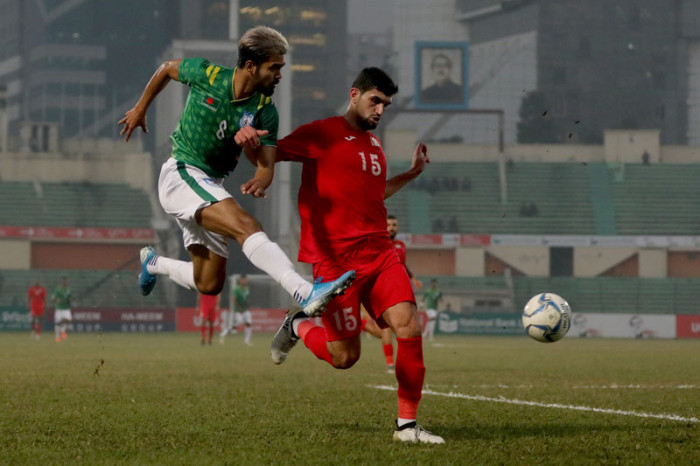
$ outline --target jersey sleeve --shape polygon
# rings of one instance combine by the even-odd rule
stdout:
[[[315,123],[309,123],[298,128],[277,143],[278,160],[285,161],[295,161],[299,162],[308,159],[317,159],[322,152],[321,148],[325,134]]]
[[[201,83],[208,83],[208,78],[206,72],[207,68],[213,65],[207,60],[203,58],[186,58],[181,60],[178,70],[178,80],[183,83],[188,85],[191,87],[199,85]]]
[[[260,138],[261,145],[268,146],[276,146],[279,123],[279,116],[274,103],[271,102],[270,97],[262,96],[261,99],[261,107],[258,113],[258,116],[255,121],[255,127],[260,130],[267,130],[269,133]]]

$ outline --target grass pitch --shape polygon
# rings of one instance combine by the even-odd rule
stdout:
[[[698,464],[700,454],[700,341],[566,339],[554,344],[541,344],[524,337],[439,337],[435,345],[425,344],[426,386],[418,421],[447,440],[444,446],[405,445],[391,442],[396,408],[395,378],[385,372],[380,342],[363,338],[363,355],[358,365],[347,371],[332,370],[299,343],[283,366],[274,366],[269,359],[270,335],[254,335],[252,347],[243,346],[240,335],[231,336],[224,345],[199,346],[199,334],[74,334],[58,345],[46,333],[41,341],[32,341],[26,333],[0,333],[0,451],[0,464],[18,464],[334,464]]]

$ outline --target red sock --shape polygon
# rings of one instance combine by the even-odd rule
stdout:
[[[416,419],[417,408],[422,395],[422,389],[424,381],[425,371],[425,367],[423,362],[422,343],[422,336],[410,338],[396,338],[397,344],[397,351],[395,372],[398,383],[398,417],[406,419]]]
[[[208,338],[208,342],[211,343],[213,334],[213,326],[211,323],[209,327]]]
[[[299,337],[314,355],[318,358],[327,362],[332,365],[332,358],[328,350],[325,332],[322,327],[318,326],[308,319],[299,323],[297,333]]]
[[[389,344],[383,345],[383,349],[385,357],[386,363],[388,366],[392,366],[394,364],[393,355],[393,344]]]
[[[203,324],[201,327],[201,339],[203,343],[205,341],[206,333],[206,326]]]

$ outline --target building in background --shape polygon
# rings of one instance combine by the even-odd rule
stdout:
[[[670,2],[659,0],[624,0],[613,2],[598,0],[442,0],[428,4],[415,0],[397,2],[394,29],[402,103],[412,109],[413,96],[406,94],[417,75],[414,50],[416,42],[465,42],[469,44],[469,108],[497,108],[505,111],[505,139],[507,143],[603,143],[603,129],[660,129],[662,144],[700,144],[700,2],[689,0]],[[416,128],[423,140],[475,143],[494,143],[496,127],[484,117],[472,115],[450,116],[433,114],[405,115],[395,118],[391,128]]]
[[[685,144],[692,140],[699,143],[697,131],[689,130],[691,121],[697,127],[700,106],[698,72],[700,65],[700,3],[689,0],[670,2],[659,0],[623,0],[612,2],[601,0],[526,0],[508,1],[486,0],[456,0],[457,18],[468,26],[474,61],[472,69],[477,73],[493,76],[476,97],[485,105],[501,100],[504,92],[510,96],[506,104],[512,114],[513,98],[520,94],[517,136],[518,142],[567,142],[571,139],[590,144],[602,144],[604,129],[661,129],[662,144]],[[519,72],[508,64],[520,60]],[[476,73],[472,78],[476,85],[479,80]]]
[[[127,0],[115,2],[39,0],[35,1],[3,0],[0,5],[0,84],[7,88],[7,112],[10,134],[23,134],[17,148],[45,151],[47,144],[41,133],[56,128],[61,137],[87,137],[116,136],[115,118],[125,107],[125,101],[133,102],[152,69],[154,57],[161,51],[167,42],[170,18],[166,0]]]
[[[0,0],[0,86],[6,87],[6,103],[10,134],[25,136],[15,145],[26,150],[43,150],[42,143],[50,131],[62,138],[87,137],[118,137],[116,121],[137,99],[164,53],[176,41],[228,41],[232,44],[224,64],[235,66],[238,33],[259,24],[275,27],[286,35],[292,47],[291,68],[294,73],[293,126],[335,113],[345,96],[346,42],[346,0],[297,0],[280,5],[274,1],[216,0],[189,1],[147,0],[126,0],[115,2],[88,0]],[[159,141],[149,141],[149,145],[159,146]]]
[[[293,72],[292,93],[294,98],[292,108],[292,128],[316,119],[334,115],[346,96],[345,80],[346,60],[347,7],[345,0],[297,0],[286,2],[271,0],[238,0],[239,12],[238,31],[244,31],[256,25],[263,24],[277,29],[286,36],[292,48],[290,68]]]

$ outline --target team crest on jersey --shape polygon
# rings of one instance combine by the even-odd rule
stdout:
[[[217,99],[211,96],[206,96],[202,99],[201,104],[214,111],[218,109],[220,103],[219,99]]]
[[[370,135],[370,141],[373,146],[381,147],[381,145],[377,139],[373,136]]]
[[[244,111],[239,121],[239,127],[242,128],[246,126],[252,126],[253,124],[254,118],[254,114]]]

